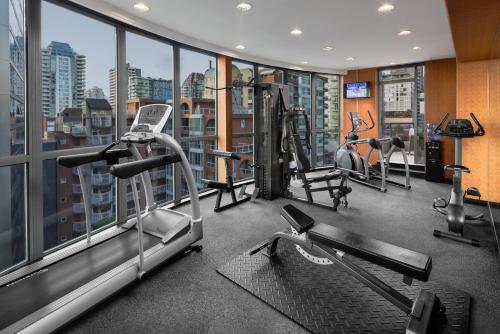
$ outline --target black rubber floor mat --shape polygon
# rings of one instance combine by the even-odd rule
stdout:
[[[313,333],[404,333],[408,318],[403,312],[334,265],[319,265],[311,262],[300,255],[293,245],[285,241],[278,244],[278,256],[269,258],[261,253],[251,256],[247,252],[237,257],[219,268],[218,272]],[[465,292],[431,281],[425,283],[416,281],[410,287],[402,282],[402,275],[350,256],[351,260],[409,297],[414,299],[421,288],[427,289],[437,294],[447,309],[445,321],[437,328],[433,328],[433,333],[468,333],[470,312],[470,296]]]

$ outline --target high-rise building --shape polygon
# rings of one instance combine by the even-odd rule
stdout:
[[[59,112],[67,108],[84,108],[84,97],[86,65],[86,57],[75,52],[71,46],[67,43],[52,41],[47,48],[42,49],[42,76],[43,88],[42,92],[43,108],[44,115],[54,117]]]
[[[91,98],[94,99],[105,99],[105,95],[104,91],[100,87],[94,86],[93,87],[86,89],[84,95],[85,99]]]
[[[128,99],[132,99],[149,98],[161,100],[172,100],[172,80],[158,79],[148,77],[134,76],[130,76],[128,83]]]
[[[116,69],[112,67],[109,71],[109,102],[112,107],[112,108],[113,113],[116,109]],[[137,68],[131,67],[129,63],[126,64],[126,65],[128,76],[128,78],[135,77],[133,76],[141,77],[141,69]]]
[[[172,80],[168,80],[159,78],[142,77],[142,70],[138,68],[132,67],[127,62],[128,84],[128,99],[148,99],[167,100],[171,100],[173,96],[172,89]],[[114,112],[116,108],[116,68],[109,69],[109,82],[110,84],[109,101]]]

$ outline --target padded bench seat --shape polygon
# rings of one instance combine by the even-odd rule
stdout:
[[[228,187],[227,183],[223,182],[216,181],[212,180],[202,179],[202,181],[208,188],[217,189],[227,189]]]
[[[432,260],[430,256],[416,252],[378,240],[369,238],[325,224],[318,224],[308,230],[308,236],[313,242],[342,251],[373,263],[387,268],[413,278],[423,281],[427,281],[429,277],[432,267]]]

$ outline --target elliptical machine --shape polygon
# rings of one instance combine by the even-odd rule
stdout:
[[[366,132],[374,128],[375,123],[369,109],[367,113],[370,119],[370,124],[361,118],[358,112],[348,112],[352,127],[345,139],[345,143],[338,147],[335,157],[335,167],[350,170],[350,179],[355,182],[385,192],[387,191],[386,185],[387,183],[409,189],[411,189],[410,180],[410,174],[408,162],[403,141],[397,137],[359,139],[358,133],[362,132]],[[404,161],[405,171],[405,183],[401,183],[387,179],[390,169],[390,160],[393,153],[397,150],[401,153]],[[377,153],[380,166],[380,172],[376,170],[370,165],[369,160],[374,149]],[[358,144],[368,144],[369,148],[364,157],[358,152]],[[390,142],[391,146],[384,159],[382,144],[386,142]],[[380,181],[379,185],[373,181],[374,179]]]
[[[437,211],[447,216],[448,227],[449,233],[434,230],[433,236],[447,238],[452,240],[469,244],[479,247],[480,245],[479,241],[475,239],[463,238],[463,230],[466,220],[477,220],[483,218],[483,213],[469,214],[465,214],[464,205],[464,199],[465,195],[481,198],[480,190],[475,187],[469,187],[464,193],[462,190],[462,173],[470,173],[470,169],[462,164],[462,139],[483,136],[486,132],[473,113],[469,115],[476,125],[476,131],[469,119],[453,119],[448,122],[443,131],[443,126],[449,116],[448,112],[434,130],[434,133],[441,136],[451,137],[455,138],[455,159],[454,164],[444,166],[445,171],[453,171],[453,183],[449,202],[442,198],[435,198],[433,204],[433,208]]]

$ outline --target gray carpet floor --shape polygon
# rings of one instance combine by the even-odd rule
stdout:
[[[432,201],[435,196],[449,197],[449,185],[430,183],[422,179],[412,178],[412,191],[392,187],[384,194],[357,184],[350,183],[354,191],[349,195],[349,208],[343,208],[336,212],[284,199],[269,201],[259,199],[220,213],[213,212],[215,196],[206,197],[201,202],[204,224],[203,252],[193,253],[165,264],[149,274],[139,283],[135,283],[93,309],[61,330],[68,333],[308,333],[304,329],[216,272],[216,268],[264,240],[272,233],[286,227],[280,220],[279,210],[284,204],[293,203],[318,221],[329,223],[335,226],[427,254],[433,257],[433,270],[430,278],[468,292],[472,297],[470,333],[497,333],[500,316],[500,276],[493,234],[488,221],[476,221],[467,226],[465,232],[469,236],[481,240],[483,246],[478,248],[448,240],[433,238],[432,231],[436,228],[447,231],[446,218],[432,210]],[[328,203],[328,195],[318,193],[315,199]],[[467,205],[469,209],[487,211],[484,207]],[[189,205],[178,209],[189,213]]]

